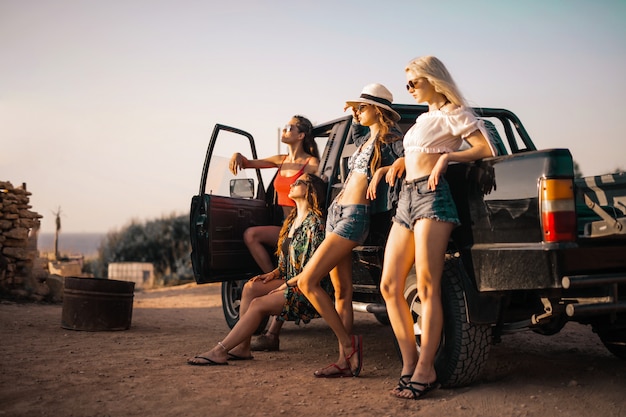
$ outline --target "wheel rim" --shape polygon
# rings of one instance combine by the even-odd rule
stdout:
[[[421,351],[422,319],[423,315],[421,302],[417,291],[416,276],[409,276],[405,287],[404,296],[411,313],[413,321],[413,332],[415,337],[418,353],[422,352]],[[445,342],[445,333],[442,328],[442,333],[439,345],[437,351],[437,356]]]
[[[421,349],[421,336],[422,332],[421,328],[422,308],[420,300],[417,294],[417,290],[416,285],[409,285],[405,289],[404,295],[413,319],[413,332],[415,336],[418,353]]]
[[[227,286],[225,293],[227,303],[225,305],[228,313],[230,317],[234,319],[239,316],[239,310],[241,302],[241,297],[245,280],[238,280],[234,281],[228,281]]]

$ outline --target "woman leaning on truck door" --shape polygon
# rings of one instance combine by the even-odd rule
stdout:
[[[279,168],[274,181],[274,188],[277,194],[278,203],[283,209],[283,219],[287,217],[295,206],[295,202],[288,197],[290,186],[298,177],[304,173],[316,174],[319,166],[319,152],[315,141],[312,135],[312,123],[306,118],[297,114],[282,128],[281,142],[287,145],[288,153],[276,155],[262,159],[248,159],[239,153],[233,154],[229,163],[229,169],[235,176],[239,170],[250,168]],[[275,250],[281,226],[257,226],[248,228],[244,233],[244,240],[251,254],[261,269],[265,273],[272,271],[274,266],[266,246]]]
[[[339,357],[336,362],[314,373],[315,377],[328,378],[359,376],[362,366],[362,337],[350,335],[353,322],[352,299],[352,250],[364,242],[368,234],[370,222],[370,213],[381,205],[368,199],[368,186],[375,188],[379,184],[387,190],[385,182],[381,181],[390,165],[402,154],[401,135],[395,124],[401,118],[391,107],[392,95],[382,84],[370,84],[363,88],[360,98],[346,102],[346,108],[351,107],[359,124],[369,128],[369,134],[356,136],[355,143],[358,148],[349,161],[350,172],[341,191],[328,209],[325,239],[301,273],[287,282],[287,285],[297,285],[332,329],[339,342]],[[335,303],[319,284],[329,272],[335,292]],[[352,131],[363,134],[367,130],[354,125]],[[380,190],[382,206],[387,206]]]
[[[238,153],[232,155],[229,165],[230,171],[236,175],[239,170],[247,168],[279,168],[274,181],[274,187],[277,197],[277,204],[282,208],[283,218],[287,218],[295,206],[295,202],[288,196],[292,184],[304,173],[316,174],[319,166],[319,150],[312,134],[313,128],[312,123],[302,115],[294,115],[284,127],[281,134],[281,142],[287,145],[288,153],[276,155],[263,159],[251,160]],[[246,283],[242,297],[255,298],[266,294],[282,284],[277,281],[272,281],[270,272],[275,269],[268,248],[275,249],[279,238],[280,226],[269,225],[250,227],[246,229],[243,236],[246,246],[264,274]],[[283,322],[278,320],[272,320],[267,332],[255,338],[252,343],[252,350],[262,350],[275,351],[279,350],[279,335]]]
[[[386,245],[381,283],[381,291],[385,300],[390,321],[401,351],[403,363],[400,380],[392,394],[400,398],[419,399],[439,386],[434,364],[443,326],[443,314],[441,298],[441,282],[447,246],[452,230],[460,223],[448,184],[443,176],[449,162],[469,162],[494,155],[483,122],[474,115],[442,62],[430,55],[412,60],[405,69],[408,91],[418,103],[428,103],[429,110],[418,117],[415,123],[404,136],[405,157],[398,159],[387,173],[386,179],[389,183],[405,173],[406,177],[402,185],[398,205]],[[418,292],[422,306],[421,337],[421,350],[419,354],[416,347],[412,316],[404,297],[405,280],[415,262]],[[470,145],[469,149],[458,151],[464,139]]]

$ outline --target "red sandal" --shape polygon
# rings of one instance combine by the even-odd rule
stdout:
[[[314,372],[314,376],[318,378],[335,378],[352,377],[353,374],[349,366],[345,368],[340,367],[335,363],[333,363],[320,370]],[[339,372],[329,373],[324,373],[322,372],[330,368],[334,368]]]
[[[353,377],[358,377],[362,369],[363,360],[362,337],[361,335],[351,335],[352,347],[352,352],[346,356],[346,360],[350,367],[350,360],[355,353],[357,354],[358,362],[356,369],[349,368],[351,372]]]

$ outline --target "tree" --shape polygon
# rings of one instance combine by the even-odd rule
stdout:
[[[193,279],[193,274],[190,257],[191,248],[190,247],[188,215],[178,216],[172,215],[165,218],[149,221],[144,224],[134,221],[121,230],[108,233],[99,249],[97,264],[92,266],[92,270],[102,273],[107,269],[109,264],[115,262],[151,262],[154,266],[156,280],[166,284]]]

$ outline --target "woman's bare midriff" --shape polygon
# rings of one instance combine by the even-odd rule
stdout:
[[[435,153],[412,152],[412,153],[405,153],[405,160],[406,180],[409,181],[430,175],[441,154]]]
[[[366,199],[366,192],[368,185],[367,175],[354,172],[349,177],[348,181],[345,185],[340,197],[337,199],[337,203],[342,205],[361,204],[369,205],[370,201]]]

